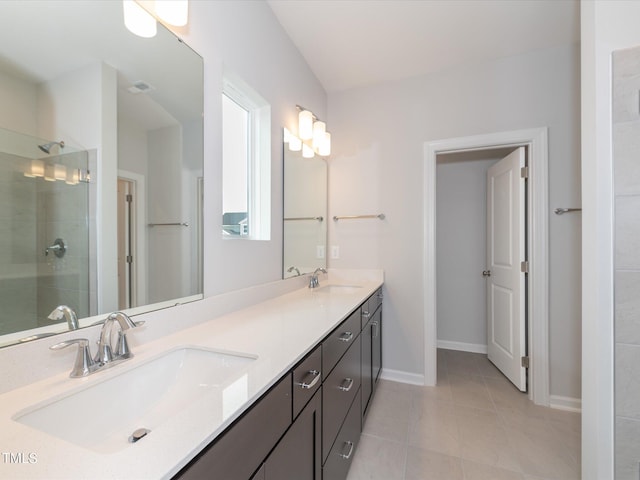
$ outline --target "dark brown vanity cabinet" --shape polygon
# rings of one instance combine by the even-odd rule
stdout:
[[[381,342],[382,300],[381,290],[378,290],[316,346],[310,353],[285,375],[241,417],[207,447],[175,477],[186,480],[345,480],[357,447],[366,411],[373,395],[382,364]]]

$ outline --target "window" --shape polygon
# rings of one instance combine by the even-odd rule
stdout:
[[[270,106],[254,91],[239,79],[226,76],[223,83],[222,103],[223,147],[222,169],[223,175],[222,195],[223,223],[222,232],[224,237],[266,240],[270,239],[270,179]]]

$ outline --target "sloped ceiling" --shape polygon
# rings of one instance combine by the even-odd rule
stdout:
[[[579,42],[579,0],[267,0],[277,18],[327,91],[331,92],[422,75],[463,65]]]

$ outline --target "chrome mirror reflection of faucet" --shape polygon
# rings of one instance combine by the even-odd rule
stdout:
[[[295,266],[292,266],[287,269],[287,273],[291,273],[294,269],[296,272],[296,276],[300,276],[301,274],[299,269]]]
[[[48,319],[56,321],[62,320],[63,318],[67,320],[69,330],[75,330],[79,328],[77,316],[73,309],[65,305],[59,305],[49,314]]]
[[[313,273],[310,278],[309,284],[309,288],[315,288],[318,286],[319,282],[318,277],[318,273],[321,272],[325,274],[327,273],[326,269],[322,268],[323,267],[318,267]]]

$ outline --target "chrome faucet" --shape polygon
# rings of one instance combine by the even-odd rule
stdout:
[[[94,358],[92,358],[88,340],[83,338],[64,341],[48,347],[52,350],[58,350],[73,345],[78,345],[78,351],[74,366],[69,376],[73,378],[84,377],[104,368],[111,366],[113,363],[131,358],[133,355],[130,350],[126,338],[128,331],[143,324],[145,321],[134,322],[125,314],[121,312],[114,312],[105,319],[100,335],[98,343],[98,351]],[[111,340],[114,326],[116,322],[119,326],[117,343],[114,349]]]
[[[293,272],[294,269],[296,272],[296,276],[300,276],[301,274],[299,269],[295,266],[292,266],[288,268],[287,271],[289,273]]]
[[[318,276],[318,272],[327,273],[326,269],[322,268],[323,267],[318,267],[313,273],[310,278],[309,284],[309,288],[315,288],[317,287],[319,283]]]
[[[100,335],[98,343],[98,351],[94,360],[99,363],[107,364],[113,361],[131,358],[133,355],[130,350],[126,339],[126,335],[130,329],[136,328],[145,322],[134,323],[130,317],[122,312],[115,312],[110,314],[104,322]],[[112,343],[112,329],[116,322],[119,326],[117,343],[114,350]]]
[[[65,318],[67,322],[69,330],[75,330],[79,328],[77,316],[73,309],[65,305],[59,305],[48,315],[48,319],[57,321],[61,320]]]

